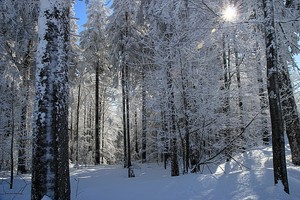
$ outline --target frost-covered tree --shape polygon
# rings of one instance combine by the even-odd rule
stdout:
[[[123,130],[124,138],[123,136],[124,150],[124,166],[129,168],[128,172],[128,176],[132,177],[133,175],[130,168],[131,164],[130,125],[130,108],[129,110],[130,100],[129,96],[130,90],[131,74],[134,69],[133,67],[134,61],[133,50],[135,47],[136,24],[135,24],[137,3],[136,1],[128,0],[123,1],[119,0],[115,0],[112,5],[113,13],[109,18],[110,22],[108,29],[112,52],[111,55],[112,60],[113,68],[116,69],[116,73],[121,73],[122,100],[123,120]]]
[[[101,121],[103,121],[102,116],[101,98],[105,93],[104,87],[100,86],[100,77],[103,77],[104,74],[107,74],[107,55],[108,51],[106,30],[108,11],[104,4],[104,1],[100,0],[91,0],[88,5],[87,12],[88,16],[88,20],[85,25],[85,30],[81,34],[81,45],[83,49],[83,54],[88,64],[95,69],[95,150],[95,164],[100,164],[100,141]],[[100,94],[100,89],[101,87],[101,95]]]
[[[297,1],[293,1],[280,2],[276,2],[275,4],[277,12],[275,14],[276,18],[278,18],[276,26],[278,50],[278,61],[280,76],[280,80],[279,84],[280,88],[282,105],[283,112],[283,116],[285,123],[286,131],[291,149],[292,161],[294,165],[300,165],[300,120],[294,95],[293,86],[290,76],[290,72],[295,65],[294,56],[299,53],[299,43],[298,45],[300,27],[297,19],[299,16],[299,11],[297,7]]]
[[[35,28],[37,21],[37,6],[36,1],[32,0],[26,2],[20,1],[2,1],[0,5],[1,19],[0,47],[1,61],[1,78],[5,79],[10,76],[13,68],[16,70],[13,75],[16,86],[23,85],[17,91],[19,98],[15,100],[22,105],[19,109],[21,118],[19,122],[14,125],[19,128],[15,138],[16,143],[15,150],[18,151],[18,164],[17,168],[19,173],[26,173],[29,168],[29,161],[30,155],[29,150],[30,126],[30,117],[32,110],[30,99],[31,95],[30,90],[32,87],[32,83],[30,80],[32,79],[31,72],[34,66],[34,58],[37,36]]]
[[[267,66],[268,88],[268,92],[270,112],[272,129],[272,140],[273,156],[274,180],[276,185],[280,179],[284,186],[284,190],[289,194],[289,190],[287,174],[285,153],[284,138],[284,121],[282,112],[280,92],[279,83],[279,66],[277,44],[275,28],[274,5],[274,1],[270,0],[264,0],[263,3],[264,12],[265,20],[265,32],[266,54]]]
[[[52,199],[70,199],[69,159],[68,154],[68,59],[69,37],[69,25],[70,21],[69,17],[71,2],[63,0],[41,0],[39,5],[39,18],[38,25],[39,41],[36,59],[36,89],[34,118],[32,176],[32,191],[31,198],[39,200],[46,196]]]

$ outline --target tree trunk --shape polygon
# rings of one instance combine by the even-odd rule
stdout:
[[[73,146],[74,140],[73,122],[73,110],[71,106],[70,111],[70,127],[69,142],[69,153],[70,153],[69,157],[72,163],[75,161],[74,156],[74,150]]]
[[[99,94],[99,73],[100,69],[99,68],[99,64],[97,60],[95,71],[96,80],[95,91],[95,165],[99,165],[100,163],[100,125],[99,121],[100,121],[99,111],[100,107]]]
[[[80,104],[81,89],[81,85],[79,82],[78,89],[77,105],[76,110],[76,134],[75,138],[76,144],[76,151],[75,162],[75,166],[79,167],[78,166],[79,158],[79,120]]]
[[[89,151],[93,152],[93,145],[91,141],[94,139],[92,128],[93,123],[91,123],[95,120],[93,120],[92,109],[93,111],[92,107],[92,103],[89,104],[88,124],[88,128],[89,132],[88,130],[89,140],[88,139],[89,147]]]
[[[128,66],[126,63],[125,70],[125,78],[126,76],[125,85],[125,89],[126,113],[126,123],[127,145],[127,167],[130,168],[131,166],[131,156],[130,133],[130,126],[129,109],[129,79],[130,79],[128,70]],[[131,173],[129,173],[129,177],[131,177],[134,175]]]
[[[227,35],[223,34],[222,41],[222,58],[223,64],[222,68],[223,72],[223,78],[222,76],[223,82],[223,86],[221,87],[221,91],[225,91],[222,94],[222,105],[222,109],[225,119],[224,118],[225,124],[223,131],[222,129],[225,140],[225,144],[223,145],[230,145],[231,138],[230,121],[230,92],[231,80],[230,65],[231,67],[230,49],[229,45],[225,44],[228,39]],[[227,157],[228,160],[231,156],[233,148],[232,145],[225,149],[225,154]]]
[[[106,91],[106,87],[103,91],[101,100],[102,104],[101,102],[102,107],[101,112],[102,115],[101,120],[102,118],[101,122],[102,126],[101,124],[101,164],[104,164],[104,136],[105,120],[104,121],[105,113],[105,105]]]
[[[188,82],[186,79],[187,74],[183,71],[187,69],[185,68],[181,65],[181,72],[182,90],[183,107],[184,117],[184,121],[185,137],[184,135],[185,144],[183,148],[185,148],[184,151],[184,172],[187,173],[188,173],[189,169],[190,157],[190,130],[189,125],[190,127],[189,121],[190,121],[188,113],[189,111],[188,112],[189,107],[187,99],[187,92]]]
[[[283,66],[280,76],[281,80],[280,83],[280,87],[282,96],[282,101],[283,117],[285,122],[287,135],[291,151],[292,161],[292,163],[299,166],[300,164],[300,121],[297,107],[294,96],[292,84],[290,79],[289,72],[286,66]]]
[[[234,30],[234,55],[235,63],[234,63],[236,70],[236,77],[238,93],[238,105],[239,109],[238,118],[238,123],[239,123],[237,132],[240,133],[244,131],[244,125],[245,127],[244,120],[244,114],[243,97],[241,81],[241,75],[240,66],[242,62],[240,62],[239,57],[239,55],[237,47],[236,34],[236,30]],[[246,138],[242,135],[238,140],[238,150],[242,152],[244,152],[246,148]]]
[[[166,117],[166,111],[164,110],[164,106],[162,102],[161,102],[160,106],[161,112],[161,122],[163,135],[161,141],[163,145],[162,153],[162,157],[164,165],[164,169],[167,169],[167,161],[169,157],[169,137],[167,135],[168,129],[168,125]]]
[[[296,102],[294,96],[293,88],[289,73],[288,67],[286,62],[282,61],[281,78],[280,86],[282,94],[282,106],[284,119],[286,126],[286,130],[289,143],[291,149],[292,163],[299,166],[300,164],[300,121]],[[288,0],[285,4],[286,8],[291,8],[294,4],[294,0]],[[279,57],[282,58],[282,56]]]
[[[262,136],[263,144],[265,145],[269,145],[270,141],[270,135],[268,126],[268,122],[267,118],[268,114],[267,115],[268,104],[267,95],[264,81],[263,77],[262,68],[262,64],[260,60],[260,58],[258,58],[257,69],[256,67],[257,72],[257,76],[258,88],[260,104],[260,119]],[[256,43],[256,47],[255,52],[258,53],[259,45],[260,44]]]
[[[167,75],[168,93],[168,103],[169,113],[171,117],[170,121],[171,127],[170,126],[171,143],[171,176],[179,176],[179,168],[177,154],[177,144],[176,125],[175,106],[174,98],[173,83],[171,75],[171,70],[172,68],[170,63],[170,66],[167,66]]]
[[[137,156],[139,152],[138,141],[138,130],[137,115],[137,111],[136,109],[134,116],[134,122],[135,126],[134,124],[135,132],[134,130],[135,134],[135,146],[134,149],[135,147],[135,152]]]
[[[146,158],[147,142],[147,129],[146,131],[147,126],[146,122],[147,118],[146,107],[146,85],[145,78],[146,74],[145,73],[145,69],[141,69],[143,70],[142,73],[142,162],[146,162],[147,156]]]
[[[69,156],[68,158],[68,68],[69,28],[69,16],[70,2],[63,0],[40,0],[40,11],[38,27],[39,27],[39,42],[36,60],[37,64],[36,73],[36,89],[34,119],[33,142],[32,181],[31,200],[40,200],[46,196],[54,200],[62,199],[66,200],[70,200]]]
[[[12,87],[11,99],[11,138],[10,155],[10,167],[11,165],[10,172],[10,189],[14,188],[13,187],[14,173],[14,144],[15,126],[15,111],[14,113],[15,108],[14,101],[15,96],[14,81],[15,81],[13,78]]]
[[[271,117],[272,133],[273,162],[274,172],[274,181],[276,185],[280,179],[284,186],[284,192],[289,193],[288,179],[287,174],[285,153],[284,134],[284,124],[281,106],[279,86],[278,61],[277,49],[276,42],[277,44],[276,38],[274,18],[274,4],[273,0],[263,0],[263,4],[265,20],[265,34],[266,52],[267,66],[268,88],[268,92],[270,112]]]
[[[127,162],[127,155],[128,157],[127,150],[127,134],[126,117],[126,98],[125,91],[126,93],[125,84],[125,66],[123,66],[121,74],[122,88],[122,106],[123,124],[123,137],[124,155],[124,168],[128,167]]]
[[[25,59],[23,63],[22,75],[23,77],[22,85],[24,89],[24,94],[23,96],[24,100],[22,103],[21,124],[20,126],[21,134],[19,141],[18,158],[18,167],[17,169],[18,173],[24,174],[27,172],[26,167],[26,148],[27,144],[26,139],[28,137],[27,132],[27,109],[29,101],[29,94],[30,86],[29,82],[30,78],[30,68],[32,67],[31,56],[32,52],[31,51],[33,46],[33,42],[31,39],[28,43],[27,51],[24,57]]]

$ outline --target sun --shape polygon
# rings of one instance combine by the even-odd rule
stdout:
[[[226,21],[234,21],[237,17],[237,9],[235,7],[231,5],[232,6],[228,6],[222,13],[222,18]]]

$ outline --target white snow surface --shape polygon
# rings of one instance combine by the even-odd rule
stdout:
[[[300,183],[300,167],[295,166],[291,163],[290,154],[287,155],[288,174],[290,190],[290,195],[286,194],[281,183],[274,185],[271,147],[252,150],[237,156],[231,161],[218,166],[212,165],[204,167],[202,173],[181,175],[177,177],[170,177],[170,169],[164,170],[162,163],[142,164],[134,164],[134,172],[136,177],[132,178],[127,178],[127,170],[120,165],[112,166],[107,165],[88,167],[82,167],[79,169],[71,168],[71,200],[96,200],[100,199],[107,200],[189,200],[296,200],[300,199],[299,187]],[[15,185],[13,190],[9,190],[9,177],[2,174],[0,182],[0,200],[7,200],[13,199],[18,200],[30,200],[30,176],[18,177],[15,180]]]
[[[45,195],[44,196],[41,200],[53,200],[51,198]]]

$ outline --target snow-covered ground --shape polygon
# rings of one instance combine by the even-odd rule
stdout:
[[[71,169],[71,178],[72,200],[150,200],[295,200],[300,199],[300,167],[296,167],[291,164],[290,155],[287,156],[288,174],[291,195],[286,194],[283,190],[281,182],[274,187],[272,163],[271,147],[249,151],[234,158],[241,163],[232,160],[219,166],[205,166],[203,173],[182,175],[175,177],[170,177],[170,169],[164,170],[162,164],[155,163],[151,164],[139,164],[135,166],[134,172],[136,176],[135,178],[127,178],[127,170],[120,166],[101,166],[76,169]],[[16,178],[14,190],[10,190],[8,184],[9,178],[4,176],[2,172],[0,183],[0,199],[3,200],[13,199],[18,200],[30,200],[30,176],[25,176]]]

